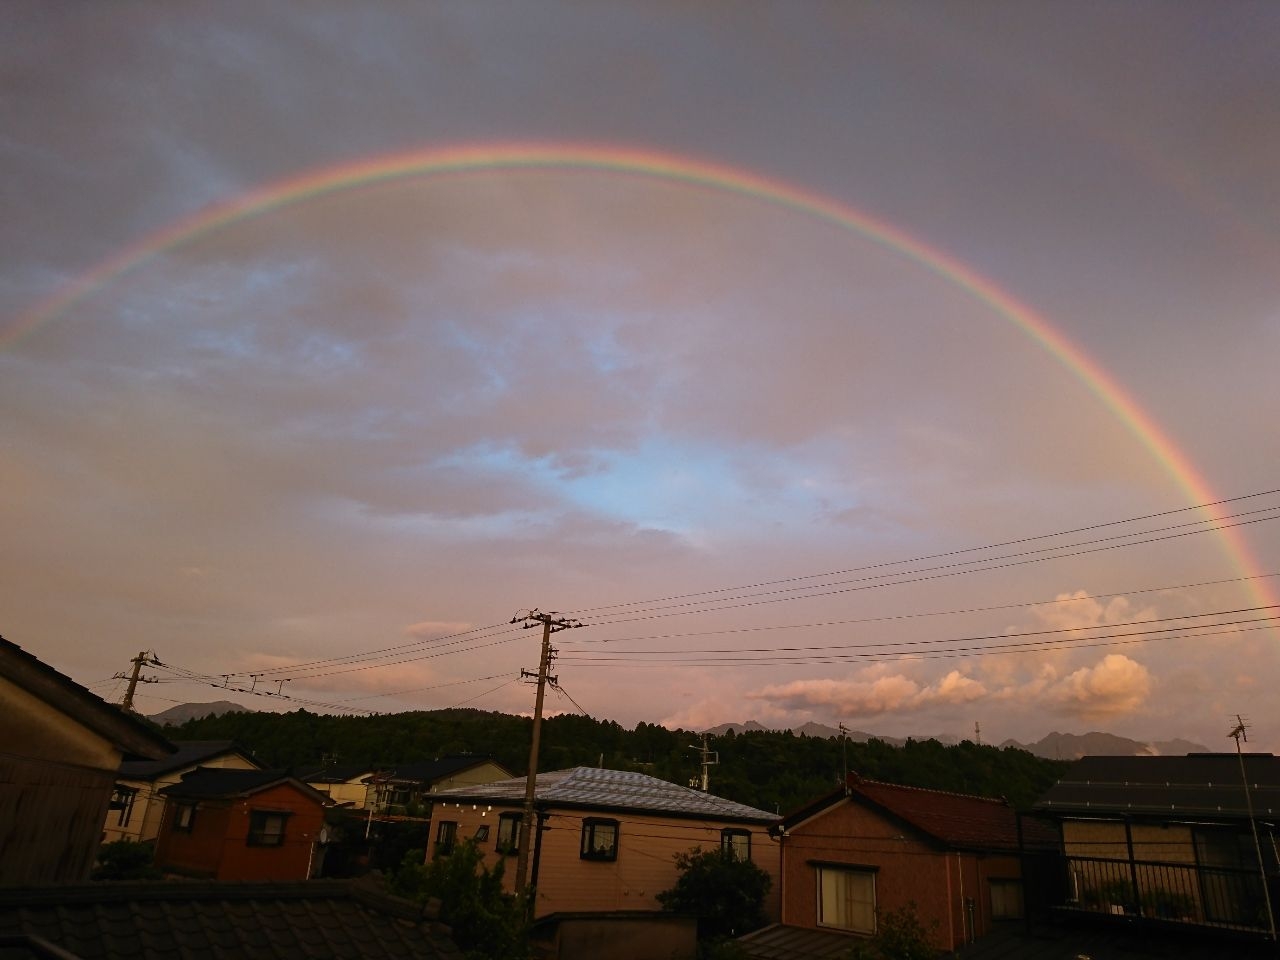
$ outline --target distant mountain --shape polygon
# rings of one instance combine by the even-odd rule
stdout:
[[[1101,756],[1181,755],[1192,752],[1210,752],[1208,747],[1189,741],[1180,739],[1146,743],[1102,732],[1092,732],[1080,735],[1054,732],[1031,744],[1024,744],[1014,740],[1006,740],[1000,747],[1010,746],[1025,750],[1037,756],[1048,759],[1074,760],[1086,755]]]
[[[226,713],[237,712],[253,712],[251,709],[240,704],[228,701],[218,701],[209,703],[190,703],[180,704],[147,718],[162,726],[169,725],[178,725],[192,719],[199,719],[208,716],[219,716]]]
[[[1072,734],[1054,732],[1029,745],[1010,739],[1000,743],[1000,747],[1014,747],[1049,760],[1074,760],[1087,755],[1099,756],[1183,755],[1196,752],[1211,752],[1208,747],[1188,740],[1178,739],[1146,743],[1103,732]],[[740,723],[726,723],[702,731],[711,736],[722,736],[731,731],[736,735],[746,732],[763,732],[771,729],[753,720]],[[813,722],[791,729],[794,734],[825,739],[841,737],[840,729]],[[881,735],[859,730],[849,730],[846,735],[851,742],[864,742],[875,739],[896,747],[903,747],[908,739]],[[931,736],[914,736],[909,739],[917,741],[936,740],[945,745],[956,745],[961,739],[950,735],[942,734]]]

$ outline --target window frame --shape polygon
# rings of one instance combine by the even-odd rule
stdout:
[[[736,860],[751,861],[751,847],[752,831],[741,828],[724,828],[721,832],[721,851],[723,855],[728,856]],[[739,843],[734,841],[745,841],[745,851],[739,856]]]
[[[254,847],[273,848],[282,846],[286,843],[287,825],[292,812],[276,810],[252,809],[249,812],[249,828],[246,837],[246,845]],[[278,822],[279,826],[278,831],[270,831],[269,827]]]
[[[445,856],[452,852],[457,845],[458,821],[452,820],[439,820],[437,826],[434,849],[437,856]]]
[[[591,817],[583,819],[580,843],[580,859],[601,862],[616,862],[620,836],[619,823],[616,819]],[[599,834],[606,831],[611,834],[611,842],[607,847],[601,848],[598,842]]]
[[[877,869],[857,865],[834,863],[815,863],[815,885],[816,899],[816,925],[821,928],[840,930],[854,933],[874,935],[878,928],[878,893],[876,879]],[[847,916],[844,923],[824,918],[824,879],[826,875],[848,879],[856,877],[870,882],[870,901],[862,900],[857,902],[869,905],[869,925],[859,925]],[[847,910],[852,902],[846,893],[843,905]],[[839,891],[833,891],[833,899],[839,895]]]
[[[518,854],[521,834],[523,826],[523,814],[506,812],[499,815],[499,821],[495,845],[496,852],[505,856]],[[504,832],[509,832],[511,836],[508,841],[504,841]],[[511,824],[509,831],[503,830],[507,823]]]
[[[198,809],[198,803],[194,801],[176,801],[172,822],[172,830],[185,833],[192,833]]]
[[[489,823],[484,823],[477,826],[471,840],[478,844],[487,843],[491,830]]]

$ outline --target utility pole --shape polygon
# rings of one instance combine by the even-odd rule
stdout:
[[[975,746],[981,746],[982,744],[981,737],[980,722],[975,720]]]
[[[581,621],[561,617],[554,612],[543,613],[535,608],[511,620],[512,625],[521,621],[527,630],[541,623],[543,630],[539,668],[536,674],[521,669],[521,678],[536,679],[536,694],[529,762],[527,771],[524,809],[519,839],[515,886],[518,893],[526,889],[532,833],[535,827],[534,809],[536,777],[539,757],[540,733],[546,684],[558,684],[558,677],[548,677],[548,670],[557,652],[550,645],[551,634],[567,629],[582,627]]]
[[[1236,714],[1237,725],[1229,732],[1228,736],[1235,739],[1247,809],[1259,867],[1262,885],[1261,889],[1268,919],[1270,936],[1274,943],[1276,939],[1276,928],[1267,881],[1266,871],[1253,810],[1252,799],[1241,746],[1242,741],[1247,742],[1247,727],[1241,716]]]
[[[112,679],[127,679],[129,684],[121,703],[121,708],[127,712],[134,712],[133,702],[136,689],[139,683],[153,683],[158,682],[158,678],[140,676],[143,665],[164,666],[153,651],[141,651],[136,657],[131,660],[133,667],[129,676],[117,672]]]
[[[846,796],[850,794],[849,785],[849,772],[847,758],[848,729],[842,721],[839,721],[838,728],[841,736],[842,756],[842,768],[839,782]]]
[[[701,757],[700,765],[701,769],[700,778],[691,782],[689,786],[699,787],[702,792],[709,792],[709,767],[719,763],[718,752],[709,750],[708,745],[708,735],[704,733],[701,738],[701,746],[692,746],[688,749],[699,750]]]

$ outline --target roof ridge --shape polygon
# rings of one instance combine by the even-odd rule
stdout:
[[[999,798],[967,793],[901,784],[894,784],[882,781],[859,778],[857,782],[851,786],[855,788],[861,784],[868,784],[906,791],[912,791],[986,802],[999,806],[1009,806],[1007,798]]]

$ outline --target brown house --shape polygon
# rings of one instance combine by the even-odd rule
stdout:
[[[1022,917],[1023,902],[1019,846],[1019,820],[1014,810],[1003,800],[880,783],[849,774],[847,786],[792,813],[779,823],[782,859],[782,923],[787,926],[841,934],[874,935],[880,915],[912,905],[940,950],[953,950],[992,930],[997,923]],[[1044,844],[1043,827],[1033,839]]]
[[[156,866],[171,874],[220,880],[306,880],[316,872],[318,845],[324,841],[324,814],[329,798],[281,770],[198,769],[160,792],[166,800],[155,858]]]
[[[103,824],[122,759],[159,759],[174,750],[168,741],[138,719],[109,704],[13,644],[0,637],[0,715],[3,719],[3,745],[0,749],[0,884],[66,883],[86,880],[97,853]]]
[[[532,844],[530,881],[536,886],[535,917],[569,913],[660,911],[657,894],[674,886],[678,874],[673,855],[695,849],[731,849],[739,856],[751,859],[778,883],[778,844],[769,837],[768,827],[777,820],[774,814],[635,772],[578,767],[537,775],[535,811],[541,827]],[[430,835],[442,851],[467,838],[474,840],[484,852],[487,866],[506,861],[505,882],[512,888],[525,791],[525,777],[435,793]],[[770,918],[776,916],[776,898],[765,907]]]

